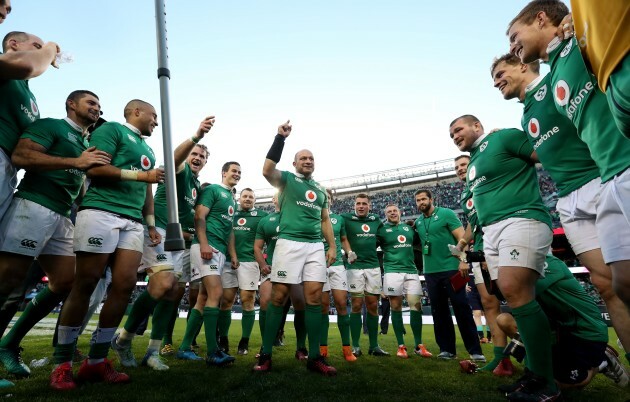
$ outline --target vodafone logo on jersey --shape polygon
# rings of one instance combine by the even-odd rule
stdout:
[[[197,190],[196,188],[192,188],[191,194],[193,199],[196,199],[197,197]]]
[[[470,166],[468,169],[468,179],[471,181],[475,179],[476,175],[476,169],[474,166]]]
[[[554,97],[557,104],[561,106],[564,106],[568,104],[570,96],[570,89],[567,83],[563,80],[559,80],[556,84],[554,90]]]
[[[307,201],[312,203],[313,202],[317,200],[317,195],[314,191],[310,190],[309,190],[305,193],[305,197]]]
[[[366,224],[363,224],[361,227],[362,231],[366,233],[370,232],[370,226]]]
[[[32,114],[36,116],[39,115],[39,111],[37,105],[33,99],[30,99],[31,109]]]
[[[536,118],[532,118],[528,124],[528,131],[530,135],[534,138],[537,138],[540,134],[540,126],[538,121]]]
[[[241,226],[245,225],[246,221],[246,219],[244,218],[240,218],[239,220],[238,218],[237,225]]]
[[[472,198],[471,198],[466,202],[466,206],[469,210],[472,209],[474,207],[474,203]]]
[[[228,214],[230,217],[234,215],[234,210],[233,206],[230,205],[227,210]]]
[[[399,235],[397,238],[398,242],[401,243],[405,243],[406,241],[406,237],[403,235]]]
[[[141,166],[143,170],[149,170],[151,167],[151,162],[149,158],[145,155],[142,155],[141,158]]]

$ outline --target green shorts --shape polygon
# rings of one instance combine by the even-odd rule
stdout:
[[[622,61],[611,74],[607,88],[606,94],[610,109],[616,124],[625,137],[630,138],[630,54],[627,54]]]

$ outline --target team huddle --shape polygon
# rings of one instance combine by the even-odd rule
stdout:
[[[79,382],[127,383],[131,377],[115,369],[108,356],[111,347],[123,367],[137,367],[131,344],[142,322],[152,313],[151,338],[140,364],[156,371],[169,371],[163,354],[222,368],[234,362],[228,339],[237,292],[242,305],[242,335],[236,350],[241,356],[250,354],[250,344],[257,344],[255,372],[271,372],[273,349],[289,297],[295,311],[296,359],[305,361],[307,370],[333,377],[338,371],[328,363],[329,303],[334,300],[344,360],[360,362],[364,306],[370,356],[390,356],[378,343],[378,297],[389,297],[398,358],[409,359],[403,321],[403,298],[408,302],[414,354],[428,359],[434,356],[422,342],[422,287],[414,259],[414,247],[420,247],[439,359],[456,359],[452,306],[469,359],[460,364],[467,371],[485,371],[497,376],[513,376],[513,361],[526,359],[524,376],[498,389],[513,401],[550,401],[560,398],[560,388],[584,387],[601,372],[623,387],[630,381],[615,349],[608,345],[608,330],[596,306],[563,262],[549,254],[552,238],[551,218],[539,192],[535,163],[541,163],[558,187],[558,209],[565,234],[604,300],[622,346],[630,352],[630,136],[630,30],[621,28],[630,20],[630,6],[624,0],[609,1],[606,14],[587,1],[572,1],[572,15],[561,0],[533,0],[508,25],[509,52],[491,63],[492,82],[505,99],[517,99],[523,104],[522,129],[504,129],[486,133],[480,120],[469,114],[456,117],[449,126],[450,138],[462,154],[453,161],[457,177],[465,184],[460,203],[468,222],[465,228],[453,210],[434,205],[432,192],[422,188],[413,195],[419,216],[414,222],[403,222],[397,204],[386,205],[384,222],[371,211],[370,196],[364,192],[355,196],[353,213],[333,214],[334,192],[314,181],[315,158],[307,148],[294,154],[292,172],[277,169],[293,125],[281,124],[263,163],[262,175],[276,189],[273,214],[257,208],[253,189],[234,190],[241,180],[241,165],[234,160],[223,163],[220,183],[201,185],[198,178],[210,155],[202,141],[215,124],[214,115],[202,120],[196,132],[173,150],[179,223],[184,232],[185,250],[167,251],[164,244],[169,214],[164,173],[146,140],[158,125],[155,107],[136,98],[123,107],[124,123],[100,122],[101,106],[97,94],[87,90],[72,91],[65,100],[66,118],[41,118],[28,82],[56,64],[58,45],[17,30],[4,36],[0,58],[0,167],[5,173],[0,179],[0,306],[23,281],[35,258],[49,278],[48,286],[39,292],[0,343],[0,362],[15,377],[28,377],[31,369],[22,361],[20,344],[30,329],[63,301],[56,334],[50,385],[55,390],[73,390]],[[87,354],[75,376],[72,364],[93,291],[106,270],[111,270],[111,285]],[[494,356],[488,362],[483,354],[464,287],[457,285],[472,270],[492,337]],[[187,283],[193,298],[183,340],[175,351],[172,340],[173,327]],[[134,303],[122,329],[118,332],[140,267],[150,275],[148,285]],[[258,318],[262,340],[252,342],[256,295],[260,302]],[[205,326],[206,357],[198,355],[194,339]],[[0,24],[11,11],[10,0],[0,0]],[[542,77],[539,72],[540,60],[550,65],[550,73]],[[506,301],[512,314],[501,313],[501,300]],[[17,169],[26,171],[18,186]],[[13,385],[9,380],[0,380],[0,388]]]

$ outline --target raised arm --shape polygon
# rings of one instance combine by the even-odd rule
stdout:
[[[13,51],[0,55],[0,80],[25,80],[37,77],[45,72],[50,65],[55,66],[55,58],[60,49],[55,42],[48,42],[39,49],[35,50],[17,51]]]
[[[276,168],[277,163],[280,161],[284,145],[285,139],[290,135],[292,128],[288,119],[287,122],[278,127],[278,132],[264,162],[263,171],[263,175],[272,186],[276,187],[280,187],[281,183],[281,171]]]
[[[195,134],[181,143],[174,151],[174,163],[176,167],[176,173],[181,172],[184,168],[184,163],[193,149],[204,137],[211,129],[215,121],[215,116],[208,116],[200,124]]]

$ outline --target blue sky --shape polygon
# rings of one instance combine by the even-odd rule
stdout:
[[[294,1],[232,1],[168,0],[166,6],[171,76],[171,111],[174,146],[193,134],[204,115],[216,115],[216,125],[204,143],[211,149],[211,159],[201,175],[202,181],[219,182],[221,165],[228,160],[240,161],[243,175],[239,187],[269,188],[260,171],[278,125],[290,118],[294,129],[287,142],[280,168],[290,170],[293,153],[304,148],[313,150],[316,160],[316,179],[324,180],[413,165],[454,157],[459,154],[447,135],[450,120],[467,112],[478,116],[486,128],[520,126],[521,106],[514,101],[504,101],[492,84],[489,67],[494,57],[507,51],[506,25],[528,1],[524,0],[453,1],[445,2],[348,0]],[[75,59],[30,81],[43,117],[64,117],[64,98],[74,89],[88,89],[98,93],[107,120],[123,121],[122,110],[127,101],[137,97],[153,104],[161,116],[158,84],[154,1],[144,0],[115,0],[92,2],[80,0],[34,1],[12,0],[13,12],[0,28],[1,35],[13,30],[27,31],[56,42]],[[160,126],[149,141],[160,161],[163,152]]]

